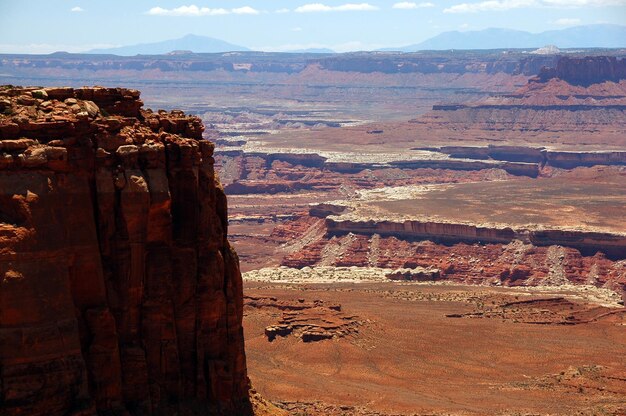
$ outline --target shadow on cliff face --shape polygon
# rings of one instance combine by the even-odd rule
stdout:
[[[28,221],[29,213],[27,198],[29,196],[15,195],[0,195],[0,224],[2,223],[16,227],[22,226]]]
[[[115,88],[0,88],[0,99],[11,112],[0,115],[0,334],[0,412],[1,416],[188,415],[250,415],[251,411],[242,326],[243,293],[238,260],[226,237],[226,201],[213,169],[213,144],[202,139],[202,121],[178,111],[153,113],[142,109],[138,91]]]

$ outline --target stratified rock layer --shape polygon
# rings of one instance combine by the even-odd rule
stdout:
[[[426,238],[412,238],[406,234],[382,231],[389,223],[376,224],[372,221],[371,226],[381,225],[380,233],[373,229],[352,233],[338,233],[338,229],[327,229],[328,233],[321,233],[306,244],[287,254],[281,261],[282,266],[300,269],[311,266],[314,270],[322,266],[345,267],[370,267],[396,270],[387,274],[387,278],[398,280],[445,280],[465,284],[516,286],[532,286],[591,285],[612,290],[619,294],[626,293],[626,262],[622,260],[614,261],[601,252],[584,256],[579,250],[554,243],[540,246],[517,239],[507,241],[469,244],[464,242],[442,244],[433,242]],[[275,232],[297,239],[297,228],[293,227],[293,235],[289,232],[292,225],[287,223]],[[445,226],[439,229],[439,224],[430,224],[434,229],[445,230]],[[298,218],[294,223],[306,221]],[[307,229],[301,235],[309,235]]]
[[[591,56],[583,58],[563,56],[559,58],[554,68],[550,68],[546,67],[542,68],[537,78],[531,80],[534,82],[544,82],[555,77],[574,85],[583,85],[587,86],[593,84],[607,81],[618,82],[623,79],[626,79],[626,59],[606,56]]]
[[[213,144],[202,139],[203,126],[199,120],[176,111],[155,113],[142,110],[138,91],[115,88],[6,88],[0,88],[0,415],[188,414],[198,413],[246,414],[248,390],[242,328],[242,288],[237,255],[227,241],[226,199],[213,171]]]

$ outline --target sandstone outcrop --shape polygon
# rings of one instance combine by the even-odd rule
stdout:
[[[225,155],[221,151],[215,161],[227,195],[258,194],[267,194],[283,192],[295,192],[303,190],[324,191],[336,190],[342,187],[352,187],[370,189],[382,186],[393,186],[439,182],[458,182],[487,180],[496,176],[502,178],[516,175],[535,177],[539,174],[539,165],[535,163],[514,163],[506,161],[485,161],[445,159],[441,160],[401,160],[386,162],[322,162],[321,166],[312,166],[302,158],[291,158],[285,162],[275,154],[271,155],[240,153],[233,155]],[[312,160],[317,161],[318,154],[307,154]],[[287,153],[280,156],[287,160]]]
[[[431,112],[411,121],[422,134],[437,138],[441,145],[415,149],[440,151],[453,157],[484,161],[496,161],[523,162],[568,169],[580,166],[607,165],[626,165],[626,154],[624,150],[624,126],[626,122],[626,59],[603,56],[581,58],[573,57],[562,57],[550,67],[545,68],[525,85],[510,93],[493,95],[480,101],[434,105]],[[489,144],[474,137],[485,137],[497,144]]]
[[[601,320],[610,320],[618,323],[626,321],[626,308],[610,308],[573,302],[562,297],[526,300],[487,305],[483,303],[477,305],[476,310],[463,314],[450,314],[445,316],[453,318],[491,318],[518,323],[545,325],[572,325],[585,324]]]
[[[574,248],[586,254],[592,255],[599,251],[612,258],[622,260],[626,258],[626,234],[620,233],[601,232],[582,230],[546,229],[529,229],[521,227],[500,227],[446,222],[414,220],[397,221],[389,220],[361,220],[344,219],[339,216],[329,216],[326,220],[326,227],[330,235],[340,235],[350,233],[370,235],[375,234],[409,239],[428,240],[451,244],[462,242],[469,243],[499,243],[506,244],[516,240],[522,241],[538,246],[560,245]]]
[[[444,146],[430,150],[436,150],[449,155],[455,158],[465,158],[481,160],[489,159],[514,162],[525,162],[525,164],[535,163],[542,167],[546,165],[559,168],[570,169],[586,166],[609,165],[626,165],[626,151],[597,151],[593,152],[585,151],[564,151],[550,150],[540,147],[506,146],[498,146],[491,145],[484,147],[462,146]]]
[[[583,254],[564,241],[532,241],[516,239],[514,231],[509,228],[506,233],[500,234],[494,230],[492,235],[487,229],[479,232],[483,235],[479,239],[476,228],[459,228],[454,224],[449,224],[447,228],[432,224],[432,231],[437,230],[439,237],[446,236],[443,241],[435,236],[403,234],[396,229],[377,232],[375,227],[368,229],[334,230],[311,241],[299,250],[285,255],[281,262],[283,266],[306,270],[310,267],[315,270],[322,266],[351,267],[364,267],[390,269],[386,274],[395,274],[396,278],[404,279],[412,274],[411,270],[427,270],[433,274],[416,276],[417,280],[444,280],[467,284],[486,284],[511,286],[566,285],[591,285],[610,289],[618,293],[626,292],[626,262],[622,260],[612,260],[601,252]],[[407,224],[409,231],[415,225]],[[421,230],[428,230],[429,226],[423,226]],[[464,240],[458,232],[463,232]]]
[[[248,390],[242,328],[243,296],[237,255],[227,241],[226,199],[213,171],[213,144],[202,139],[202,122],[179,111],[170,112],[143,110],[138,91],[118,88],[0,88],[0,415],[11,415],[188,414],[192,409],[209,414],[247,414]]]
[[[618,82],[623,79],[626,79],[626,58],[619,59],[613,56],[597,56],[580,58],[563,56],[559,58],[554,67],[543,67],[536,78],[531,79],[531,82],[545,82],[553,78],[558,78],[574,85],[581,85],[586,86],[607,81]]]
[[[386,277],[392,280],[411,281],[434,281],[440,278],[441,276],[440,270],[431,268],[426,268],[418,267],[416,268],[403,268],[394,270],[386,275]]]
[[[311,302],[303,299],[294,300],[279,300],[274,297],[259,297],[245,296],[245,308],[266,309],[276,309],[282,311],[282,316],[276,323],[266,327],[264,332],[270,343],[279,337],[295,336],[304,342],[312,342],[344,337],[353,336],[359,332],[358,327],[365,323],[354,316],[343,312],[340,304],[332,304],[319,300]]]

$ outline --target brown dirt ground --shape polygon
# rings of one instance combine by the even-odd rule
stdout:
[[[626,410],[626,313],[586,304],[555,300],[515,304],[519,300],[531,300],[542,296],[525,294],[522,289],[516,291],[483,287],[402,285],[392,283],[331,285],[274,285],[246,282],[245,293],[249,296],[274,296],[282,300],[326,301],[340,303],[344,312],[355,316],[364,323],[355,334],[343,338],[305,343],[296,337],[285,337],[269,342],[264,334],[264,327],[274,324],[281,311],[246,307],[244,320],[249,374],[253,384],[262,396],[293,414],[306,415],[380,415],[402,414],[457,415],[622,415]],[[562,324],[569,314],[577,314],[580,324]],[[542,317],[537,324],[537,313]]]

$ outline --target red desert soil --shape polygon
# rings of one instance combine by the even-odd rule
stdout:
[[[246,282],[245,292],[247,297],[244,321],[249,373],[253,384],[263,396],[294,414],[309,415],[376,415],[380,414],[489,415],[622,415],[626,410],[626,363],[625,310],[582,303],[558,296],[481,287],[453,286],[420,286],[393,283],[330,285],[274,285]],[[264,329],[277,323],[286,311],[291,315],[303,310],[300,321],[307,321],[307,308],[289,309],[287,305],[312,304],[340,304],[342,314],[357,323],[345,335],[315,342],[306,342],[291,334],[269,341]],[[272,297],[279,299],[280,306],[270,307]],[[312,323],[320,318],[317,307]]]

